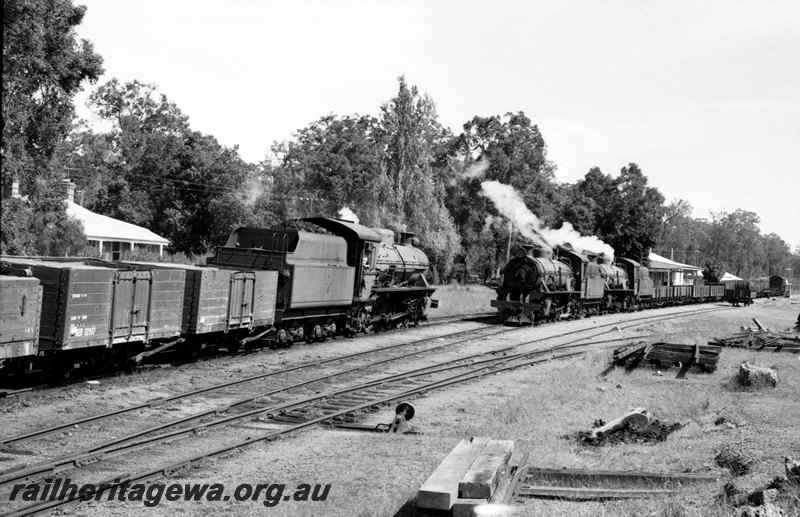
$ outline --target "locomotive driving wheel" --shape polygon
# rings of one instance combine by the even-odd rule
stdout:
[[[554,312],[553,310],[554,304],[552,298],[548,296],[543,299],[542,303],[542,307],[540,313],[541,318],[537,318],[539,319],[552,320],[554,316]]]
[[[371,307],[362,305],[362,306],[351,308],[347,321],[347,331],[349,334],[368,333],[372,331],[372,320]]]
[[[368,333],[372,331],[372,323],[371,321],[372,317],[370,312],[363,308],[359,311],[357,323],[358,332]]]
[[[407,316],[405,320],[407,326],[418,326],[423,314],[424,301],[418,298],[412,298],[406,301],[407,307]]]

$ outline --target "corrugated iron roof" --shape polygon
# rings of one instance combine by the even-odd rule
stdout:
[[[661,256],[655,253],[651,252],[649,256],[650,265],[648,269],[653,270],[681,270],[702,271],[703,268],[676,262]]]
[[[67,201],[67,214],[80,220],[83,224],[85,234],[89,240],[117,241],[159,245],[168,245],[170,241],[145,228],[93,212],[71,201]]]

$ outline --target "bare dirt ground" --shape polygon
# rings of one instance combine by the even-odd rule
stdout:
[[[800,457],[800,359],[794,354],[724,349],[714,374],[689,373],[685,379],[675,379],[676,369],[657,374],[652,369],[638,369],[629,374],[615,369],[605,379],[598,376],[608,366],[611,350],[618,342],[574,359],[556,361],[484,378],[413,400],[418,415],[410,424],[416,433],[398,436],[316,428],[284,440],[254,446],[227,457],[205,461],[186,472],[158,480],[165,483],[223,483],[230,492],[240,483],[286,484],[288,493],[300,483],[331,485],[326,501],[279,501],[275,507],[264,506],[263,500],[215,502],[162,501],[153,508],[134,502],[89,502],[69,507],[59,514],[92,516],[185,515],[414,515],[415,492],[461,437],[482,436],[516,440],[518,450],[527,451],[534,466],[675,472],[700,471],[726,472],[721,482],[691,487],[670,498],[598,503],[571,503],[531,499],[512,510],[519,515],[731,515],[733,510],[718,498],[726,481],[745,489],[757,488],[783,472],[783,456]],[[386,335],[199,362],[181,367],[104,380],[98,387],[84,384],[30,394],[0,402],[3,437],[42,426],[42,422],[105,410],[217,382],[223,378],[250,375],[279,364],[287,365],[382,345],[404,338],[397,334]],[[800,311],[800,298],[761,300],[750,306],[651,324],[619,333],[622,338],[685,343],[702,343],[736,333],[754,317],[773,330],[791,329]],[[609,420],[636,406],[647,407],[659,420],[685,424],[663,442],[586,447],[567,436],[590,428],[596,419]],[[776,368],[780,380],[777,388],[756,391],[740,387],[733,381],[739,364],[745,361]],[[734,478],[716,464],[714,458],[726,444],[752,459],[750,473]],[[618,320],[621,324],[632,315],[615,315],[520,330],[531,338]],[[389,422],[393,412],[389,408],[366,419],[365,423]],[[192,453],[192,441],[173,443],[176,452]],[[0,453],[0,470],[21,458]],[[728,425],[715,425],[721,416]],[[468,291],[455,295],[464,299]]]

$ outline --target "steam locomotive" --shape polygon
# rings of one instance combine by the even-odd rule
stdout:
[[[301,220],[319,232],[282,229],[238,228],[204,265],[118,261],[111,262],[81,258],[26,258],[9,256],[0,258],[0,375],[14,368],[30,369],[36,359],[65,370],[77,365],[112,361],[120,365],[158,350],[175,346],[190,354],[209,344],[233,350],[256,341],[275,346],[301,341],[317,341],[340,335],[417,324],[437,302],[431,298],[435,290],[425,279],[430,263],[413,234],[401,234],[396,241],[392,230],[377,230],[343,220],[316,217]]]
[[[616,312],[641,308],[691,302],[719,301],[725,297],[725,285],[654,286],[647,268],[632,259],[618,258],[615,265],[604,255],[586,255],[565,247],[554,249],[524,246],[515,250],[514,256],[502,270],[503,278],[502,284],[496,289],[497,299],[491,301],[491,306],[497,308],[503,321],[508,324],[530,324],[540,321],[583,317],[604,312]]]

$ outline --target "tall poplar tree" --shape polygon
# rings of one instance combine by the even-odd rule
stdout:
[[[384,222],[391,226],[406,228],[418,235],[425,249],[436,264],[437,274],[447,275],[452,267],[454,256],[461,251],[460,241],[453,219],[444,204],[445,188],[434,172],[434,166],[444,153],[452,135],[438,122],[435,104],[429,96],[420,94],[416,86],[408,86],[404,77],[399,77],[399,93],[381,108],[381,123],[386,136],[387,176],[392,186],[391,197],[385,205]]]

